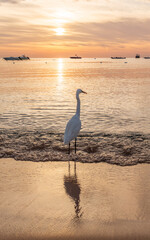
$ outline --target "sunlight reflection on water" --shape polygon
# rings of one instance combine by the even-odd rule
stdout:
[[[149,116],[150,118],[149,107],[150,103],[149,88],[150,69],[148,60],[140,59],[129,59],[126,65],[123,60],[100,59],[83,59],[79,60],[63,59],[32,59],[29,61],[17,62],[13,66],[12,62],[0,61],[0,67],[1,75],[0,79],[1,85],[1,89],[0,106],[1,104],[0,117],[1,123],[0,128],[11,128],[42,129],[47,129],[51,132],[55,131],[59,132],[63,132],[67,121],[75,111],[76,105],[75,92],[78,87],[88,92],[88,96],[81,96],[81,116],[83,131],[88,132],[108,132],[140,131],[146,133],[150,133]]]

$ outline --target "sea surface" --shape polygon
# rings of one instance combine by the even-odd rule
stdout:
[[[80,88],[88,93],[85,95],[80,93],[81,105],[81,117],[82,127],[78,141],[78,150],[82,156],[80,160],[86,161],[87,157],[90,162],[95,157],[95,161],[103,161],[121,163],[116,160],[126,157],[126,164],[135,164],[138,162],[149,162],[150,136],[150,59],[134,59],[130,58],[118,60],[107,58],[85,58],[79,60],[66,58],[48,59],[41,58],[39,59],[35,58],[28,61],[6,61],[0,58],[0,143],[0,157],[11,157],[22,160],[25,158],[29,160],[38,161],[58,160],[61,159],[66,160],[66,156],[67,146],[64,146],[62,141],[65,128],[67,122],[76,111],[76,99],[75,97],[76,89]],[[49,155],[49,151],[53,152],[53,157]],[[90,157],[89,153],[93,153],[90,161]],[[124,165],[124,159],[121,164]]]

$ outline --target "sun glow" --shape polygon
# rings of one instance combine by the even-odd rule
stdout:
[[[57,28],[53,30],[56,32],[56,35],[64,35],[65,33],[65,29],[63,28]]]
[[[74,14],[70,12],[65,10],[66,9],[63,9],[56,11],[53,16],[54,19],[56,23],[64,23],[71,22],[74,18]]]

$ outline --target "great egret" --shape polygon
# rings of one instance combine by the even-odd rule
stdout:
[[[77,89],[76,94],[77,104],[76,113],[68,122],[66,126],[64,137],[64,144],[69,144],[69,155],[70,153],[70,140],[71,142],[74,138],[75,140],[75,154],[76,152],[76,139],[79,132],[81,128],[80,113],[80,101],[79,94],[81,93],[88,94],[80,89]]]

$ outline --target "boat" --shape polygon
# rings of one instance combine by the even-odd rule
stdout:
[[[27,56],[23,55],[18,57],[20,61],[21,60],[29,60],[31,59]]]
[[[140,58],[140,54],[136,54],[135,58]]]
[[[76,55],[74,56],[69,57],[72,59],[81,59],[83,58]]]
[[[15,60],[19,60],[19,58],[17,57],[4,57],[3,59],[7,61],[9,60],[14,61]]]
[[[10,60],[10,61],[19,60],[30,60],[30,58],[24,55],[17,57],[4,57],[3,59],[7,61]]]
[[[150,57],[148,56],[146,57],[143,58],[145,59],[150,59]]]
[[[126,59],[126,57],[111,57],[111,59]]]

